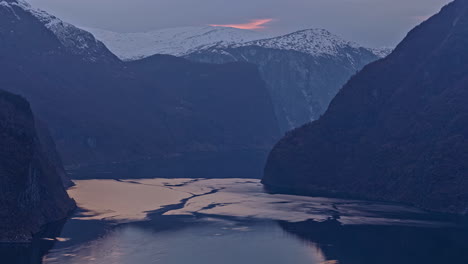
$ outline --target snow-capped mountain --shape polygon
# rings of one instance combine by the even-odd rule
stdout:
[[[227,47],[256,46],[266,48],[286,50],[292,50],[305,53],[316,56],[325,55],[335,56],[341,50],[347,48],[361,48],[359,44],[345,40],[323,29],[309,29],[299,31],[282,36],[278,36],[274,37],[265,33],[255,31],[225,27],[217,27],[208,26],[204,27],[190,27],[172,28],[146,32],[132,33],[122,33],[93,28],[82,28],[92,33],[96,38],[100,40],[115,54],[123,60],[135,60],[151,56],[157,54],[162,54],[178,56],[184,56],[201,50],[214,48],[223,49]],[[384,57],[390,53],[392,49],[385,48],[381,49],[367,49],[380,57]]]
[[[41,22],[48,29],[54,34],[63,45],[65,47],[74,54],[82,56],[86,60],[95,61],[100,58],[109,57],[109,52],[103,43],[97,40],[92,34],[73,25],[65,22],[54,16],[44,11],[32,7],[29,3],[24,0],[0,0],[0,5],[7,8],[4,10],[9,10],[19,21],[21,18],[20,12],[25,12],[31,14]]]
[[[266,38],[269,36],[259,32],[234,28],[205,26],[206,27],[186,27],[165,29],[146,32],[132,33],[122,33],[99,29],[91,28],[82,28],[92,33],[95,37],[104,42],[110,50],[123,60],[135,60],[157,54],[162,54],[178,56],[184,56],[198,49],[220,44],[224,45],[236,43],[243,43],[249,41]]]
[[[266,39],[254,41],[233,45],[233,47],[250,46],[257,46],[265,48],[296,51],[316,56],[327,55],[335,56],[339,54],[341,49],[350,48],[359,48],[360,46],[356,43],[345,40],[323,29],[308,29],[299,31],[282,36]]]
[[[264,79],[267,83],[274,104],[277,117],[283,132],[317,119],[324,113],[332,99],[351,76],[362,69],[366,64],[388,55],[389,50],[379,50],[363,47],[358,44],[343,39],[323,29],[310,29],[296,32],[282,36],[233,44],[220,44],[196,50],[184,57],[195,61],[211,63],[223,63],[237,61],[248,62],[257,65]]]
[[[343,50],[350,49],[364,49],[371,52],[377,56],[382,58],[387,56],[393,50],[390,48],[370,48],[364,47],[354,42],[348,41],[324,29],[307,29],[280,36],[270,38],[231,44],[222,43],[208,47],[202,47],[195,51],[209,50],[218,50],[219,51],[228,48],[235,48],[251,46],[255,46],[263,48],[294,51],[304,53],[313,56],[334,56],[343,55]]]

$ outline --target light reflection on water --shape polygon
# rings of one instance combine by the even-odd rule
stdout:
[[[236,226],[232,223],[224,222],[212,222],[170,231],[154,232],[149,229],[136,225],[127,225],[120,227],[103,237],[91,242],[73,247],[54,250],[44,259],[44,263],[68,263],[72,264],[95,263],[119,263],[123,264],[142,263],[162,263],[166,264],[195,263],[220,263],[227,264],[250,263],[264,263],[279,264],[287,263],[308,264],[321,263],[326,260],[321,251],[312,243],[308,243],[285,233],[279,226],[273,223],[259,223],[248,226]]]

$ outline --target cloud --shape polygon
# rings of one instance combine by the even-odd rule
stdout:
[[[222,27],[229,27],[241,29],[256,30],[260,29],[264,29],[266,24],[267,24],[273,21],[274,19],[269,18],[267,19],[256,19],[250,20],[250,22],[249,23],[239,24],[212,24],[209,26]]]

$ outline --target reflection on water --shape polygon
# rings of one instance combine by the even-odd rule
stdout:
[[[60,234],[64,225],[65,221],[55,222],[44,227],[43,231],[34,238],[31,244],[4,244],[0,243],[0,263],[13,264],[37,264],[42,263],[43,256],[47,254],[53,247],[60,236]]]
[[[60,233],[61,224],[42,234],[46,239],[36,239],[32,246],[20,246],[4,245],[0,247],[0,263],[86,264],[90,263],[107,264],[161,263],[166,264],[188,263],[193,264],[230,263],[282,264],[286,263],[303,264],[413,264],[468,263],[468,230],[465,225],[442,216],[429,214],[418,209],[391,204],[324,198],[266,194],[257,180],[235,179],[199,180],[187,179],[122,180],[79,181],[71,193],[82,209],[68,220]]]
[[[280,226],[285,230],[301,239],[315,243],[327,258],[337,260],[341,263],[348,264],[422,264],[463,263],[468,263],[468,230],[461,228],[433,228],[398,226],[379,226],[341,225],[335,221],[331,220],[324,223],[319,223],[311,221],[296,223],[281,222]]]

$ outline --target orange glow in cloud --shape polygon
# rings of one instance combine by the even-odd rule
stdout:
[[[241,29],[253,30],[264,29],[266,24],[267,24],[273,21],[273,19],[253,19],[255,20],[251,20],[249,23],[241,24],[226,24],[222,25],[212,24],[209,26],[222,27],[229,27]]]

